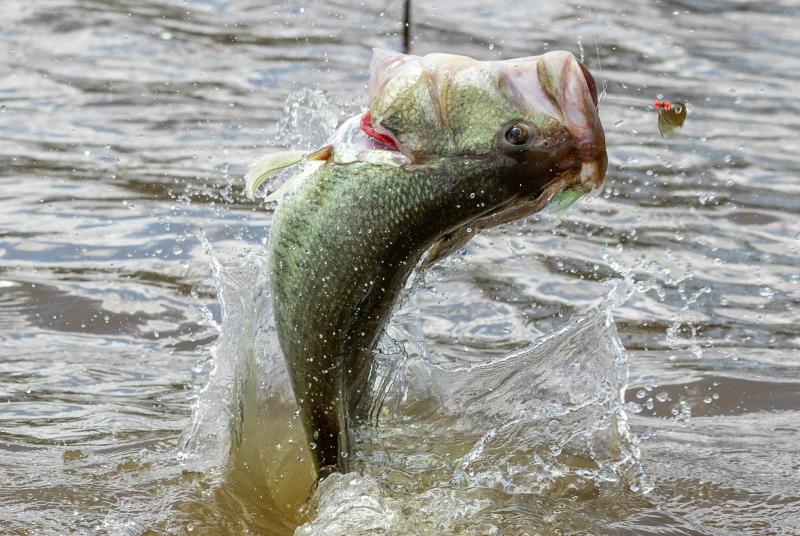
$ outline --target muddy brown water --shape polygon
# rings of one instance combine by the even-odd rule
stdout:
[[[0,44],[0,532],[10,534],[289,534],[314,512],[288,513],[249,464],[233,464],[223,476],[190,472],[179,458],[180,438],[190,428],[196,397],[215,363],[208,350],[220,336],[220,290],[228,281],[230,296],[255,292],[226,270],[214,277],[212,259],[247,266],[268,235],[269,214],[242,195],[240,177],[251,158],[275,145],[305,143],[362,105],[372,46],[398,48],[400,2],[112,1],[91,0],[3,1]],[[611,165],[603,194],[576,206],[560,222],[541,217],[484,234],[464,254],[428,274],[414,305],[429,354],[469,364],[504,355],[602,301],[614,282],[627,277],[636,289],[610,309],[630,367],[625,407],[644,473],[643,490],[612,482],[597,493],[550,494],[489,492],[453,477],[452,488],[417,482],[412,494],[398,470],[390,480],[351,481],[363,503],[374,493],[392,527],[363,530],[378,534],[800,534],[800,107],[796,94],[800,78],[800,9],[796,2],[686,1],[496,3],[449,1],[414,5],[414,52],[448,51],[485,59],[517,57],[566,48],[583,58],[607,90],[601,106]],[[690,114],[680,135],[661,139],[649,104],[658,97],[688,102]],[[283,103],[307,89],[326,90],[331,106],[308,114]],[[342,495],[342,523],[364,514]],[[276,124],[283,119],[293,128],[276,137]],[[484,516],[480,501],[494,503]]]

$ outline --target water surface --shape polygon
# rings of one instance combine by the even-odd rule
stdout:
[[[0,451],[0,517],[9,534],[99,534],[220,533],[289,534],[303,521],[305,533],[332,533],[330,519],[388,533],[525,534],[800,534],[800,286],[799,39],[800,8],[793,2],[696,1],[559,3],[449,1],[415,6],[414,52],[457,52],[481,59],[509,58],[565,48],[581,56],[608,89],[600,109],[608,140],[610,169],[603,194],[574,207],[561,222],[543,216],[484,233],[461,254],[420,278],[393,331],[413,363],[419,355],[434,363],[481,363],[502,357],[593,308],[609,312],[615,323],[573,340],[564,335],[553,352],[609,345],[596,362],[627,368],[626,408],[634,470],[584,476],[591,486],[551,487],[554,466],[526,467],[515,489],[474,475],[496,475],[505,449],[487,458],[489,466],[462,464],[478,440],[466,435],[445,464],[440,442],[417,443],[403,456],[368,457],[390,448],[365,436],[363,472],[335,479],[318,492],[319,514],[300,508],[309,476],[295,456],[301,439],[269,336],[262,256],[271,214],[242,196],[240,178],[249,160],[272,146],[309,144],[363,104],[372,46],[398,48],[400,3],[197,1],[4,0],[0,37]],[[691,110],[681,135],[663,140],[648,106],[656,97],[687,101]],[[229,429],[231,400],[270,410],[267,427]],[[386,406],[383,431],[401,419],[438,406]],[[195,415],[197,395],[215,365],[219,380]],[[331,104],[318,107],[308,90],[324,89]],[[237,365],[258,363],[257,383]]]

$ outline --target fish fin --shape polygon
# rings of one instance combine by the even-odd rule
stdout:
[[[295,186],[307,176],[307,174],[302,172],[297,172],[287,179],[276,189],[264,198],[264,202],[277,202],[281,200],[285,194],[293,190]],[[324,162],[316,161],[314,163],[321,164]],[[311,162],[305,162],[308,164]]]
[[[422,264],[422,268],[427,268],[443,258],[446,257],[462,248],[477,234],[477,230],[464,226],[444,236],[434,243],[428,251],[428,254]]]
[[[245,188],[246,194],[249,199],[255,199],[256,193],[259,187],[271,178],[284,169],[308,161],[326,161],[331,155],[333,147],[328,145],[314,152],[298,151],[285,151],[268,155],[254,162],[250,167],[245,176]],[[272,197],[279,191],[285,191],[285,185],[283,185],[269,196]]]
[[[556,213],[560,216],[564,214],[570,207],[584,195],[584,193],[576,190],[565,190],[555,195],[550,199],[549,204],[550,205],[555,208]]]

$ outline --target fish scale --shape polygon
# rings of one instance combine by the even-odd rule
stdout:
[[[281,346],[290,369],[294,389],[306,419],[311,424],[308,431],[318,445],[319,466],[337,465],[339,451],[348,449],[343,419],[336,413],[337,407],[346,405],[351,413],[359,403],[358,392],[348,386],[362,384],[369,372],[366,355],[370,352],[408,275],[425,251],[446,230],[477,216],[506,197],[509,193],[497,183],[500,166],[495,158],[478,159],[465,164],[461,157],[444,162],[440,160],[408,170],[395,167],[379,167],[356,163],[344,166],[326,165],[281,204],[276,214],[270,236],[275,314]],[[469,194],[479,188],[496,192],[483,200],[487,207],[478,207]],[[375,229],[372,233],[354,235],[338,230],[337,221],[350,229]],[[330,371],[324,379],[314,379],[311,374],[318,369]],[[431,172],[431,168],[448,169],[447,173]],[[335,281],[332,289],[325,281]],[[458,183],[451,176],[460,176]]]

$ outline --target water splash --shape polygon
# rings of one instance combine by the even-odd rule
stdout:
[[[328,97],[323,91],[306,88],[302,88],[288,97],[284,105],[282,117],[279,122],[275,140],[278,144],[285,145],[297,150],[311,150],[315,149],[332,135],[341,122],[345,110],[342,104],[333,105]]]
[[[508,530],[501,518],[508,501],[533,496],[539,498],[590,497],[625,489],[639,493],[646,484],[635,441],[631,438],[622,404],[622,394],[627,382],[627,356],[617,336],[614,322],[607,310],[597,310],[574,319],[524,349],[491,361],[459,367],[444,368],[427,363],[424,358],[408,359],[401,371],[403,380],[394,382],[377,423],[358,430],[359,442],[354,466],[360,474],[334,475],[316,491],[316,519],[300,528],[296,534],[353,534],[353,527],[372,525],[381,530],[420,533],[453,533],[460,524],[469,524],[480,518],[492,518],[500,530]]]
[[[217,290],[222,312],[219,336],[210,349],[210,360],[213,366],[206,383],[198,392],[193,411],[192,425],[181,436],[178,457],[185,470],[205,474],[207,481],[219,491],[216,501],[228,501],[230,496],[245,494],[251,498],[258,497],[258,507],[263,509],[265,500],[286,519],[297,522],[302,519],[306,499],[314,481],[314,473],[296,403],[277,339],[269,294],[268,257],[259,251],[242,252],[234,261],[223,264],[215,256],[209,244],[204,241],[213,269],[213,283]]]
[[[224,267],[216,257],[209,242],[201,236],[201,242],[210,259],[213,283],[216,289],[222,312],[222,324],[216,326],[220,336],[209,350],[212,369],[205,384],[196,395],[192,424],[181,436],[179,458],[187,470],[202,472],[207,472],[226,464],[235,437],[240,435],[241,419],[236,410],[243,398],[243,387],[249,371],[255,364],[254,346],[255,334],[259,332],[259,317],[271,307],[265,290],[266,272],[264,259],[253,253],[244,256],[240,263]]]
[[[352,527],[424,532],[449,531],[475,517],[499,518],[505,503],[525,497],[594,497],[601,493],[640,492],[646,485],[635,442],[628,430],[622,395],[627,383],[627,360],[609,310],[634,292],[626,279],[617,282],[604,307],[574,318],[522,350],[484,362],[443,366],[429,362],[415,297],[424,278],[413,279],[381,342],[371,380],[371,420],[356,430],[355,473],[330,477],[318,488],[311,505],[314,515],[310,522],[305,501],[314,479],[298,413],[276,337],[269,296],[268,258],[260,252],[243,252],[232,262],[221,263],[206,242],[222,310],[221,334],[209,352],[213,369],[196,400],[193,423],[182,436],[180,459],[185,469],[210,475],[219,492],[213,500],[228,500],[243,490],[263,498],[289,522],[304,523],[297,534],[355,534]]]

